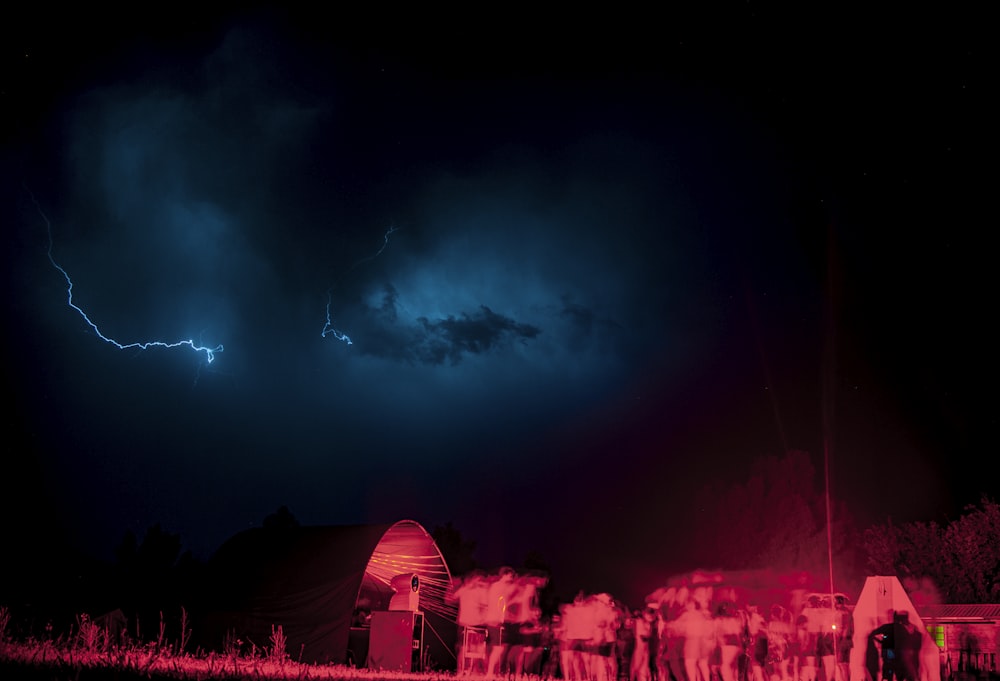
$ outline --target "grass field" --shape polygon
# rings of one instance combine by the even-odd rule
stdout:
[[[283,634],[280,627],[274,628],[269,647],[251,653],[185,653],[183,642],[169,642],[160,637],[157,641],[111,643],[107,631],[96,625],[85,616],[80,616],[71,632],[42,639],[32,638],[20,641],[8,635],[10,620],[9,609],[0,606],[0,679],[53,680],[79,681],[109,679],[128,681],[141,679],[195,681],[250,679],[353,680],[418,680],[454,679],[454,672],[408,673],[359,669],[344,665],[318,665],[297,663],[285,653]]]
[[[199,681],[247,679],[374,680],[411,680],[432,681],[436,679],[454,679],[454,673],[410,673],[367,670],[341,665],[317,665],[301,664],[290,660],[276,661],[266,658],[228,657],[217,654],[196,655],[188,654],[177,655],[165,650],[156,650],[149,646],[127,650],[91,651],[80,650],[79,646],[37,641],[19,642],[5,641],[0,644],[0,679],[64,679],[78,681],[89,679],[116,679],[195,680]]]

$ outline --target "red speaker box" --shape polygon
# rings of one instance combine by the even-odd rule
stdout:
[[[378,670],[413,672],[421,671],[421,657],[424,635],[424,617],[422,612],[408,611],[376,611],[372,614],[367,663],[368,669]]]

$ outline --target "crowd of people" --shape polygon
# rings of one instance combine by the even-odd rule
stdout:
[[[713,585],[709,582],[668,588],[646,606],[645,619],[650,620],[649,676],[638,671],[631,681],[667,680],[686,681],[738,681],[848,681],[851,649],[853,645],[853,621],[845,599],[823,594],[798,594],[779,602],[741,599],[737,588]]]
[[[577,681],[848,681],[854,622],[845,596],[797,591],[785,592],[781,598],[750,597],[737,587],[697,576],[650,594],[643,609],[630,610],[607,593],[581,594],[549,616],[543,616],[537,597],[548,581],[545,575],[533,573],[520,575],[506,567],[493,574],[476,572],[455,581],[450,595],[458,604],[459,639],[457,645],[458,672],[497,675],[533,675]]]

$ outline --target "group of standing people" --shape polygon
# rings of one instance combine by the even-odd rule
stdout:
[[[853,620],[844,600],[836,599],[832,606],[829,595],[812,594],[790,608],[780,603],[741,602],[734,589],[718,588],[706,583],[668,588],[632,619],[635,640],[629,681],[848,681],[850,654],[853,643]]]
[[[628,664],[623,664],[624,639],[620,634],[628,615],[627,610],[607,593],[586,595],[581,593],[570,603],[562,604],[552,618],[544,618],[538,601],[539,593],[548,583],[547,575],[539,573],[519,574],[511,568],[502,568],[494,574],[474,572],[461,579],[454,579],[449,597],[458,604],[459,635],[456,647],[459,674],[480,673],[488,676],[507,675],[534,675],[552,678],[560,677],[569,681],[618,681]]]
[[[450,596],[458,602],[458,673],[476,672],[488,675],[538,675],[576,681],[849,681],[849,667],[853,636],[853,620],[845,597],[802,593],[783,603],[760,602],[740,597],[736,589],[709,583],[682,584],[660,590],[648,599],[644,609],[630,612],[608,594],[578,595],[573,602],[561,605],[551,619],[543,618],[537,597],[548,581],[544,574],[519,574],[507,567],[492,575],[477,571],[454,583]],[[900,681],[914,681],[899,673]]]
[[[456,646],[459,673],[480,672],[492,676],[500,674],[540,674],[543,645],[543,631],[538,593],[548,584],[548,577],[541,573],[518,574],[513,568],[504,567],[494,574],[474,571],[462,579],[454,579],[449,596],[458,606],[459,639]]]
[[[620,635],[626,612],[608,593],[585,595],[581,593],[570,603],[561,605],[559,614],[551,621],[552,643],[551,651],[558,655],[550,655],[549,671],[555,671],[556,661],[562,678],[568,681],[616,681],[623,667],[624,641]]]

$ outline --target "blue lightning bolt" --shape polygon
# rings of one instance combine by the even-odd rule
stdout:
[[[332,291],[336,284],[334,284],[327,291],[326,318],[325,324],[321,332],[321,337],[325,338],[329,334],[348,345],[352,345],[353,343],[349,336],[333,327],[330,310],[332,302]],[[357,261],[341,275],[340,280],[344,278],[352,271],[360,265],[373,260],[379,257],[389,244],[389,236],[399,229],[391,225],[384,235],[383,239],[383,243],[376,253],[361,259]]]
[[[46,224],[48,240],[47,256],[53,267],[60,272],[66,281],[67,289],[67,304],[78,313],[93,330],[100,339],[117,347],[122,350],[135,348],[145,350],[151,347],[176,348],[182,346],[189,346],[192,350],[204,353],[207,363],[211,364],[215,358],[215,354],[223,351],[222,343],[213,348],[206,346],[198,345],[191,339],[174,342],[153,341],[122,343],[104,335],[97,326],[80,307],[73,302],[73,283],[69,275],[64,268],[57,263],[52,254],[54,248],[51,224],[32,192],[26,189],[40,216]]]

